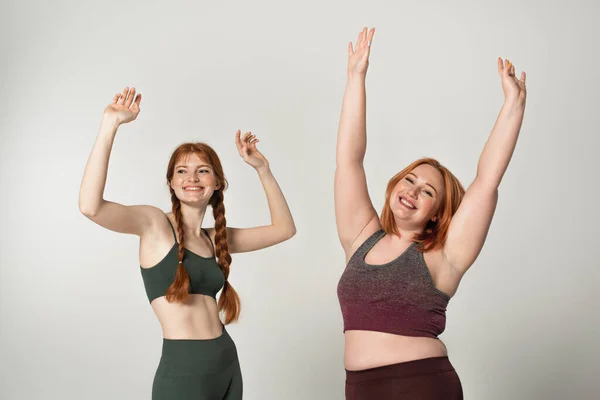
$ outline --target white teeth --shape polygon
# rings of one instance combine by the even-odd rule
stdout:
[[[416,208],[408,202],[402,198],[399,200],[405,205],[413,209]]]
[[[188,187],[190,188],[186,188],[183,190],[190,191],[199,191],[203,189],[196,187]]]

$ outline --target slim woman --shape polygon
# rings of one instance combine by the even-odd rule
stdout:
[[[524,73],[517,80],[514,66],[507,60],[498,60],[498,69],[505,97],[505,101],[479,160],[476,177],[466,192],[453,174],[435,160],[428,158],[416,160],[391,178],[387,186],[385,202],[381,216],[377,214],[369,197],[363,162],[366,149],[366,104],[365,81],[374,29],[361,31],[355,46],[348,44],[348,74],[337,140],[337,163],[335,177],[335,204],[338,235],[345,252],[347,265],[338,285],[338,295],[343,315],[345,339],[346,399],[383,399],[453,400],[463,398],[461,382],[448,358],[446,346],[437,338],[445,329],[447,303],[456,292],[462,277],[475,261],[483,246],[492,220],[498,197],[498,188],[513,153],[523,119],[526,95]]]
[[[106,200],[103,195],[111,150],[119,126],[135,120],[140,111],[141,96],[134,89],[125,88],[123,92],[116,95],[110,105],[105,109],[99,133],[86,166],[80,191],[79,206],[82,213],[100,226],[116,232],[140,236],[139,254],[142,276],[149,301],[161,325],[164,339],[161,359],[154,380],[152,391],[152,400],[178,399],[185,400],[242,399],[242,380],[236,347],[221,321],[220,311],[226,325],[237,320],[240,312],[240,300],[228,280],[232,253],[255,251],[284,241],[295,235],[295,225],[286,201],[269,167],[269,163],[256,147],[258,140],[254,135],[236,133],[236,145],[243,160],[255,169],[264,188],[271,215],[271,225],[243,229],[227,227],[223,200],[227,183],[220,160],[214,150],[204,143],[186,143],[179,146],[172,155],[167,168],[166,176],[171,196],[172,210],[168,215],[154,206],[146,205],[127,206]],[[205,230],[202,226],[204,217],[210,204],[216,225]],[[217,303],[216,295],[222,290]]]

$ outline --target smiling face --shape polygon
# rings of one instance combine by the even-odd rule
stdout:
[[[215,191],[220,189],[218,179],[214,172],[213,167],[205,160],[194,153],[189,153],[180,158],[175,164],[173,174],[170,183],[171,187],[180,201],[187,203],[198,204],[207,204]]]
[[[409,222],[412,227],[419,228],[424,228],[430,220],[436,221],[438,212],[444,193],[444,180],[442,174],[433,166],[426,164],[421,164],[412,169],[409,173],[396,184],[392,191],[389,201],[389,206],[394,216],[394,220]]]

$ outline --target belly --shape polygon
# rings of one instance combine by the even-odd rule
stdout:
[[[345,333],[345,347],[344,356],[345,368],[352,371],[361,370],[410,361],[433,357],[439,357],[448,355],[446,347],[441,340],[432,338],[420,337],[411,337],[380,332],[352,330]]]
[[[182,339],[191,339],[195,340],[212,339],[219,337],[222,333],[222,323],[219,317],[216,300],[210,296],[200,295],[190,295],[186,303],[171,303],[167,302],[165,297],[161,297],[154,300],[151,304],[156,315],[161,325],[164,338],[173,340]]]

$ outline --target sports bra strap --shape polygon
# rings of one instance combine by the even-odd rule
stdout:
[[[214,245],[210,236],[207,231],[203,228],[200,229],[205,233],[205,234],[211,244],[211,246],[216,257],[216,251]]]

